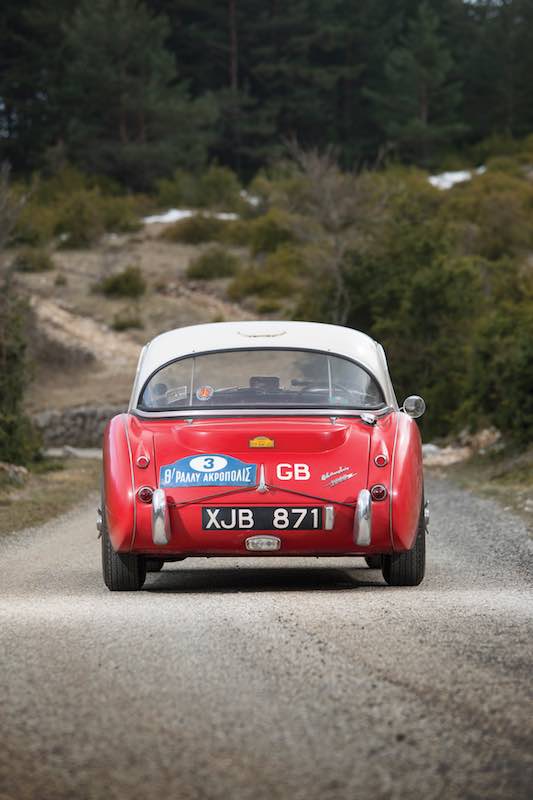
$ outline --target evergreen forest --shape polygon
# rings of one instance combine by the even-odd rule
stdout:
[[[196,171],[212,160],[229,167],[245,180],[282,155],[285,140],[297,140],[303,148],[334,148],[342,169],[379,165],[392,158],[432,169],[466,150],[475,154],[476,145],[494,136],[523,137],[533,130],[533,3],[529,0],[295,0],[289,3],[267,0],[4,0],[0,17],[0,138],[2,155],[18,174],[44,168],[62,155],[82,169],[109,176],[134,189],[148,190],[156,180],[180,167]]]

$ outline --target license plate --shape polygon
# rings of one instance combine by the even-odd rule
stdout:
[[[207,530],[299,530],[313,530],[322,528],[322,507],[266,507],[202,507],[202,529]]]

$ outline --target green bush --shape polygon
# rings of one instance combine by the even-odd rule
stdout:
[[[280,301],[294,299],[302,287],[302,277],[305,273],[306,261],[304,250],[292,244],[283,244],[274,252],[269,254],[263,263],[255,263],[237,272],[228,289],[228,296],[234,300],[241,300],[250,295],[261,296],[257,302],[257,312],[264,313],[278,311],[281,306]]]
[[[46,244],[53,238],[57,222],[57,211],[55,207],[49,206],[42,206],[30,200],[23,208],[15,226],[12,236],[12,242],[15,244],[20,244],[38,247]]]
[[[295,276],[305,274],[307,261],[306,256],[306,250],[293,244],[284,244],[279,247],[272,253],[267,256],[264,266],[264,270],[282,273]]]
[[[97,291],[111,298],[118,297],[124,297],[137,298],[144,294],[146,288],[146,284],[139,266],[129,266],[121,271],[105,278],[95,287]]]
[[[12,237],[14,242],[36,246],[44,244],[59,235],[62,247],[88,247],[106,231],[131,232],[141,228],[139,217],[145,197],[123,196],[117,194],[112,182],[86,178],[76,170],[67,167],[51,178],[35,181],[28,201],[21,213]],[[24,192],[23,187],[18,187],[19,192]]]
[[[497,156],[489,159],[486,165],[489,172],[492,173],[497,171],[504,172],[516,177],[521,177],[523,173],[523,167],[518,159],[510,156]]]
[[[254,255],[273,252],[282,244],[293,242],[295,238],[291,228],[293,220],[281,210],[273,209],[265,214],[250,220],[222,220],[216,217],[200,213],[174,223],[165,228],[160,235],[164,239],[168,241],[186,244],[198,244],[210,242],[219,242],[241,247],[250,247]]]
[[[196,207],[197,203],[197,178],[184,170],[179,169],[174,172],[172,178],[165,178],[157,181],[157,203],[162,207],[168,208],[172,207],[185,208]]]
[[[97,179],[91,176],[85,175],[76,168],[67,164],[58,169],[54,174],[44,177],[38,175],[34,177],[33,182],[32,201],[39,205],[48,206],[52,205],[74,193],[92,190],[97,187]]]
[[[198,214],[179,221],[165,228],[161,234],[161,238],[173,242],[188,244],[199,244],[219,240],[223,237],[223,233],[228,222],[203,214]]]
[[[309,184],[305,177],[296,169],[292,163],[287,162],[259,172],[249,186],[249,193],[259,199],[258,210],[264,213],[269,208],[296,209],[300,212],[305,211],[309,198]]]
[[[209,280],[233,276],[237,271],[239,267],[239,259],[219,246],[214,246],[207,250],[191,262],[187,269],[187,277],[192,279],[205,280]]]
[[[241,186],[237,177],[229,168],[213,165],[203,173],[198,176],[183,170],[176,170],[171,179],[163,179],[157,182],[157,196],[158,204],[164,207],[195,208],[206,208],[224,211],[239,211],[243,205],[243,201],[240,196]]]
[[[258,299],[256,302],[255,307],[258,314],[277,314],[281,311],[283,306],[282,302],[278,299],[274,298],[265,298],[263,299]]]
[[[99,208],[102,218],[103,226],[107,232],[111,232],[128,233],[138,231],[143,227],[139,217],[141,209],[143,205],[144,197],[118,196],[100,195]]]
[[[493,135],[478,143],[471,148],[472,156],[474,163],[479,163],[486,164],[490,158],[497,157],[514,157],[525,149],[533,149],[527,138],[524,140],[515,139],[509,134],[493,134]]]
[[[102,235],[105,229],[101,211],[98,204],[100,199],[99,193],[95,190],[81,190],[73,193],[60,204],[57,209],[57,215],[54,233],[60,236],[62,246],[70,248],[83,248],[88,247]]]
[[[533,302],[522,304],[504,304],[480,319],[472,342],[469,380],[465,388],[465,394],[473,425],[479,425],[479,415],[506,433],[519,444],[525,444],[533,439],[533,329]]]
[[[291,297],[295,291],[296,285],[294,278],[282,269],[266,269],[264,265],[253,265],[239,271],[235,276],[228,289],[228,296],[233,300],[241,300],[250,295],[261,295],[262,301],[276,299],[286,299]]]
[[[48,206],[43,206],[31,199],[23,210],[14,231],[13,242],[37,246],[45,244],[58,235],[63,247],[76,248],[90,247],[105,231],[128,232],[136,231],[141,227],[136,199],[127,197],[103,197],[97,189],[88,190],[81,189]]]
[[[27,465],[37,457],[41,443],[41,438],[28,417],[24,413],[6,414],[0,410],[0,461],[22,465]]]
[[[18,464],[27,464],[36,457],[40,446],[40,438],[23,409],[24,394],[30,378],[30,373],[27,352],[28,331],[31,326],[31,312],[26,301],[17,295],[9,276],[0,284],[0,460]]]
[[[304,251],[293,245],[283,245],[274,252],[269,254],[264,263],[256,263],[238,272],[228,288],[228,296],[234,300],[240,300],[250,295],[256,295],[262,297],[257,302],[257,309],[261,314],[279,310],[281,300],[294,299],[302,288],[302,277],[305,273],[306,262]]]
[[[533,228],[530,221],[533,210],[533,186],[528,181],[506,172],[498,171],[491,173],[489,172],[451,190],[442,207],[441,218],[447,225],[459,221],[463,224],[469,223],[476,233],[476,253],[490,260],[495,260],[522,253],[533,246]]]
[[[127,308],[115,314],[111,326],[113,330],[119,332],[131,329],[142,329],[144,325],[140,316],[139,310],[134,308]]]
[[[20,250],[17,254],[14,263],[15,268],[19,271],[24,272],[42,272],[54,269],[54,264],[53,260],[47,251],[39,248],[25,247]]]
[[[239,247],[248,247],[250,244],[251,231],[250,222],[246,220],[238,219],[225,221],[224,226],[221,230],[220,239],[223,242],[227,244]]]
[[[226,211],[238,211],[242,205],[242,200],[240,196],[241,186],[237,177],[229,168],[215,165],[212,165],[206,172],[201,175],[199,182],[199,206]]]
[[[278,209],[272,208],[265,214],[254,219],[248,223],[249,229],[249,242],[254,255],[261,253],[267,253],[275,251],[280,245],[294,241],[295,237],[292,228],[292,221],[290,216]]]

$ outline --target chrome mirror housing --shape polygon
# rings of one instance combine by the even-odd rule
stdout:
[[[415,395],[410,395],[405,400],[402,409],[408,416],[415,419],[421,417],[424,413],[426,409],[426,404],[422,397]]]

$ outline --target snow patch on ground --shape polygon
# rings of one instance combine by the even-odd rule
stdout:
[[[173,223],[199,214],[218,219],[228,221],[239,219],[239,215],[232,212],[211,212],[198,209],[177,209],[173,208],[161,214],[144,217],[142,221],[146,224],[152,224],[156,223],[161,224]],[[260,198],[258,196],[251,194],[245,190],[240,190],[240,196],[245,202],[254,207],[258,206],[260,202]]]
[[[184,209],[170,209],[162,214],[148,216],[143,218],[144,224],[163,223],[173,223],[200,214],[217,219],[229,221],[239,219],[239,214],[228,212],[206,212],[198,210]]]
[[[482,175],[486,170],[486,166],[481,166],[473,170],[467,170],[451,171],[429,176],[428,180],[431,185],[441,190],[447,190],[453,187],[455,184],[471,180],[474,175]]]
[[[241,198],[251,205],[255,207],[259,205],[260,201],[259,197],[251,194],[245,190],[241,190],[240,194]]]

